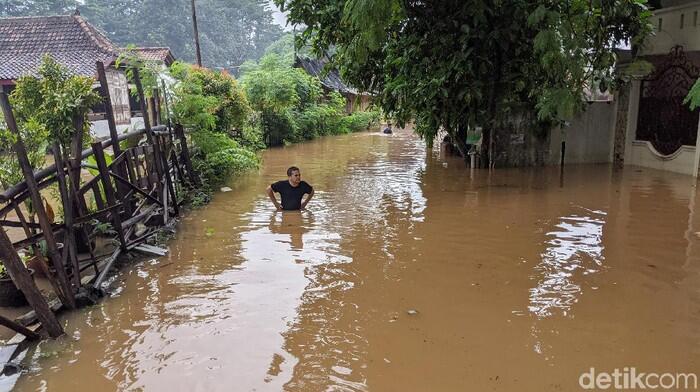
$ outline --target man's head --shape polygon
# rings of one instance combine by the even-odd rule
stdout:
[[[292,166],[287,169],[287,174],[291,185],[296,186],[301,182],[301,177],[300,170],[298,167]]]

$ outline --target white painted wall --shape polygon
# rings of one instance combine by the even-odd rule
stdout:
[[[680,45],[684,46],[684,51],[689,51],[700,50],[700,1],[692,1],[685,4],[662,9],[655,11],[650,21],[654,26],[654,34],[645,44],[640,54],[645,55],[667,54],[673,46]]]
[[[561,144],[564,140],[566,147],[565,156],[565,164],[594,163],[606,163],[612,161],[612,141],[614,132],[615,106],[614,102],[591,102],[585,111],[574,119],[568,127],[552,130],[550,138],[550,153],[549,158],[551,164],[559,164],[561,157]]]

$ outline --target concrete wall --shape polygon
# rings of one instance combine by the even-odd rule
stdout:
[[[561,145],[564,140],[566,148],[564,159],[565,164],[594,163],[606,163],[612,161],[612,150],[614,133],[615,111],[616,105],[612,102],[591,102],[585,112],[573,119],[570,126],[560,129],[553,129],[550,138],[550,145],[549,164],[559,164],[561,159]]]
[[[682,45],[686,52],[700,50],[700,1],[685,2],[681,1],[684,4],[661,9],[654,12],[654,15],[650,18],[650,22],[654,25],[654,34],[645,44],[640,54],[644,55],[667,54],[673,46]]]

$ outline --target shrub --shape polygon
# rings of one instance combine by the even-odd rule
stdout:
[[[257,168],[259,164],[259,160],[255,153],[244,147],[241,147],[238,142],[229,137],[225,134],[204,130],[200,130],[192,133],[193,148],[192,157],[194,169],[198,172],[204,183],[205,188],[209,190],[224,183],[231,175],[242,172],[248,169]]]
[[[171,66],[170,73],[179,82],[175,89],[175,101],[173,105],[173,109],[176,120],[182,124],[194,129],[202,129],[223,132],[230,132],[241,129],[247,124],[251,111],[250,106],[243,90],[234,77],[226,72],[215,71],[183,63],[176,63]]]

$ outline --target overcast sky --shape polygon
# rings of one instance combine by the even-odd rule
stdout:
[[[285,13],[282,13],[272,0],[268,0],[270,7],[273,11],[273,15],[275,23],[276,23],[283,27],[285,31],[291,31],[293,27],[289,26],[286,26],[286,18]]]

